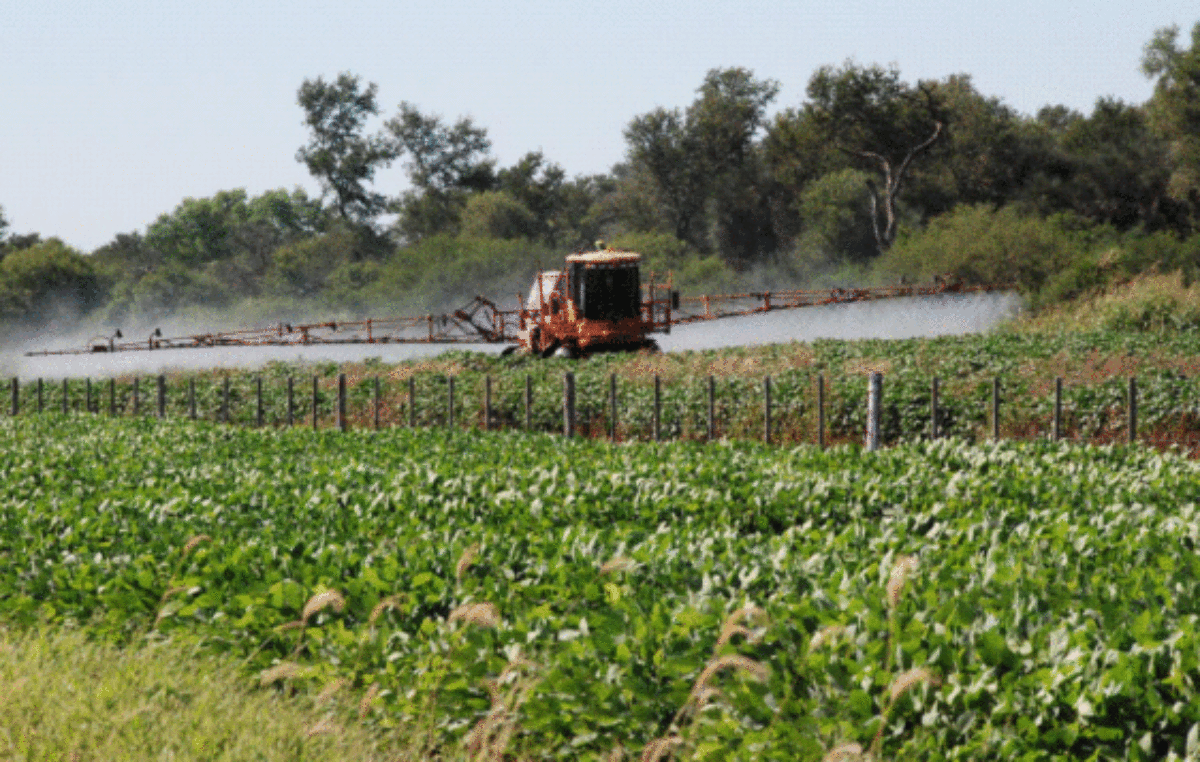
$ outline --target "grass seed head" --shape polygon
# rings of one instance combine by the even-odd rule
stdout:
[[[187,590],[188,586],[175,586],[167,589],[162,596],[159,603],[160,606],[166,602],[169,598],[179,593]]]
[[[864,751],[861,745],[856,743],[845,743],[831,749],[823,758],[822,762],[848,762],[863,758]]]
[[[456,565],[455,570],[456,579],[461,580],[463,575],[473,564],[478,554],[480,547],[479,543],[473,543],[466,549],[460,557]]]
[[[211,538],[205,534],[199,534],[190,538],[183,547],[181,555],[186,556],[197,546],[202,542],[211,541]]]
[[[334,680],[324,687],[316,697],[315,702],[319,707],[327,703],[349,683],[345,678],[339,678]]]
[[[696,696],[704,689],[708,687],[708,683],[720,670],[729,669],[748,674],[751,678],[761,682],[766,681],[769,676],[769,668],[760,662],[739,654],[731,654],[713,658],[700,674],[692,690],[692,698]]]
[[[401,595],[392,595],[381,600],[372,610],[369,616],[368,624],[373,626],[381,614],[385,611],[397,608],[401,600]]]
[[[923,667],[909,670],[897,676],[889,688],[889,695],[890,701],[894,701],[913,687],[925,683],[932,685],[940,685],[940,679],[928,669]]]
[[[693,693],[692,700],[696,709],[701,709],[721,695],[721,690],[709,686],[705,686]]]
[[[898,606],[904,586],[911,573],[915,571],[917,564],[916,557],[901,554],[894,562],[887,585],[887,599],[890,607],[894,608]]]
[[[500,620],[499,609],[492,603],[488,602],[463,604],[450,613],[448,618],[449,622],[461,621],[483,627],[493,628],[498,627]]]
[[[313,595],[305,604],[302,611],[302,621],[306,623],[311,616],[327,608],[332,608],[334,611],[341,612],[345,606],[345,601],[341,594],[333,590],[327,590]]]
[[[741,635],[750,640],[754,633],[743,625],[727,621],[723,626],[716,643],[716,648],[719,649],[730,641],[735,635]]]
[[[748,605],[731,613],[724,622],[716,645],[718,649],[725,645],[734,635],[741,635],[750,640],[755,639],[755,633],[742,623],[754,625],[767,622],[765,610],[752,605]]]
[[[368,689],[360,701],[358,707],[358,717],[360,722],[365,719],[371,708],[380,690],[379,683],[373,683]]]
[[[668,758],[673,752],[674,747],[682,743],[682,739],[677,736],[668,736],[650,741],[643,750],[641,757],[641,762],[658,762],[663,759]]]
[[[632,571],[638,566],[637,562],[632,559],[624,557],[615,557],[600,567],[599,574],[604,575],[611,573]]]
[[[301,677],[307,674],[307,670],[299,665],[292,662],[282,662],[274,666],[263,671],[259,675],[259,682],[260,686],[266,686],[282,680],[288,680]]]

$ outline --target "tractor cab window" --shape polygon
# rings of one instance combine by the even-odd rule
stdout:
[[[637,265],[632,263],[596,264],[586,267],[584,263],[573,263],[571,277],[572,298],[579,310],[586,319],[601,320],[616,320],[639,317],[641,310],[639,271]]]

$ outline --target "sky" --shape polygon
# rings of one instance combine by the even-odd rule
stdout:
[[[625,155],[623,129],[633,117],[657,107],[686,107],[709,69],[739,66],[781,83],[774,110],[801,105],[811,73],[824,64],[895,64],[906,81],[969,73],[979,91],[1029,115],[1048,104],[1063,104],[1087,114],[1099,96],[1140,103],[1151,97],[1152,83],[1139,72],[1143,48],[1156,29],[1176,23],[1186,33],[1200,18],[1195,0],[950,2],[946,0],[791,0],[611,0],[602,4],[563,0],[319,1],[191,0],[6,0],[0,6],[0,204],[14,232],[55,236],[88,253],[123,232],[140,231],[187,197],[206,197],[222,189],[245,188],[252,196],[273,188],[320,190],[294,155],[307,138],[295,92],[304,80],[348,71],[378,85],[382,116],[369,127],[377,130],[403,100],[452,121],[465,114],[487,129],[501,167],[536,149],[572,175],[606,172]],[[401,162],[377,175],[375,190],[394,196],[407,186]]]

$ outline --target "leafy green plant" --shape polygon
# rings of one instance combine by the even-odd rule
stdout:
[[[362,721],[382,734],[414,733],[424,756],[469,754],[464,738],[534,759],[601,759],[619,744],[643,751],[654,739],[680,737],[676,752],[730,759],[817,759],[853,744],[886,758],[1060,756],[1183,757],[1190,729],[1200,722],[1194,624],[1200,597],[1195,531],[1199,481],[1196,462],[1146,449],[1031,443],[916,442],[869,454],[857,446],[769,448],[752,442],[610,444],[555,436],[417,429],[330,431],[256,429],[128,417],[112,420],[58,414],[0,419],[7,446],[0,459],[0,621],[11,627],[77,624],[95,638],[130,644],[146,637],[180,639],[239,659],[249,674],[287,691],[315,692],[344,681],[360,699]],[[893,568],[907,569],[899,594],[888,595]],[[919,554],[919,575],[901,560]]]

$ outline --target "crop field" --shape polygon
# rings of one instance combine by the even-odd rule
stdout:
[[[610,442],[548,435],[400,427],[349,431],[234,427],[201,421],[51,414],[0,418],[0,624],[76,628],[116,644],[171,637],[241,661],[247,678],[289,692],[349,691],[357,698],[357,721],[380,734],[403,735],[423,758],[633,759],[850,759],[860,750],[887,759],[1163,759],[1200,753],[1200,555],[1200,463],[1152,448],[1023,442],[912,441],[872,454],[852,445],[769,447],[753,442]]]

